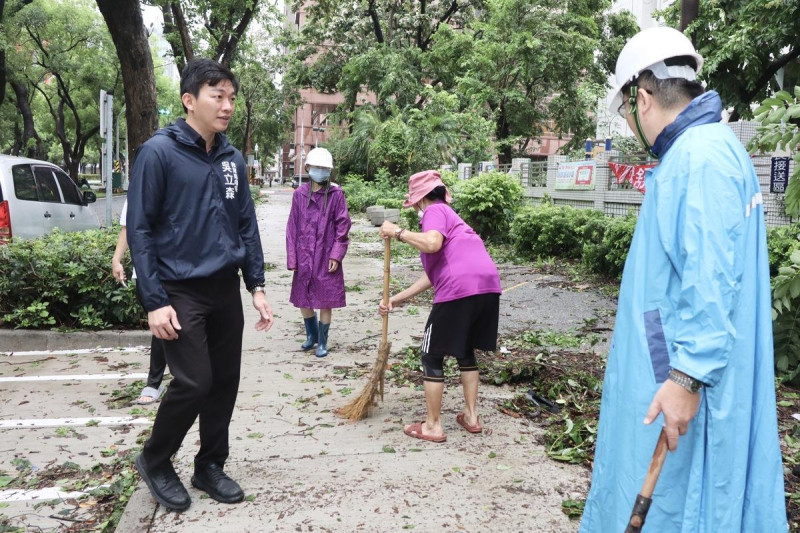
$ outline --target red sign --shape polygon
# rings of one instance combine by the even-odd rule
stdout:
[[[645,193],[645,174],[647,170],[656,166],[656,163],[651,163],[639,165],[630,165],[612,162],[608,162],[609,167],[612,171],[616,178],[616,183],[620,184],[627,180],[632,186],[643,194]]]

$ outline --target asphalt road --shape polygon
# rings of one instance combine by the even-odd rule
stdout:
[[[101,226],[108,226],[106,207],[106,198],[98,198],[96,202],[91,205],[97,215],[100,222]],[[121,194],[119,195],[114,195],[112,206],[112,223],[118,221],[127,195]]]

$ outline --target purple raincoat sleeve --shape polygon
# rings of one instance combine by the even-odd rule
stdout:
[[[335,210],[335,218],[334,222],[335,232],[335,240],[331,249],[330,258],[335,260],[340,263],[346,254],[349,244],[349,230],[351,226],[351,219],[350,219],[345,196],[344,193],[335,195],[337,205],[333,206]]]
[[[296,240],[297,231],[298,211],[301,208],[301,203],[297,201],[297,194],[293,195],[292,205],[287,223],[286,232],[287,269],[294,270],[297,268]]]

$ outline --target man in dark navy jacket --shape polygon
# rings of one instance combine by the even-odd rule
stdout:
[[[180,92],[187,117],[155,133],[136,153],[128,197],[128,241],[138,277],[137,287],[148,316],[149,327],[156,337],[165,340],[166,357],[173,379],[156,416],[152,432],[135,464],[155,499],[170,510],[182,511],[190,507],[191,499],[170,462],[198,415],[201,446],[196,456],[192,484],[220,502],[233,503],[243,500],[243,490],[222,471],[229,452],[228,430],[238,390],[244,321],[240,290],[239,270],[260,315],[255,330],[268,331],[274,322],[264,291],[263,253],[243,158],[224,136],[232,116],[238,83],[229,69],[210,59],[190,60],[181,75]]]

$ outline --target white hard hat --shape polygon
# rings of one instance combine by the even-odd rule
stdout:
[[[318,147],[311,150],[308,154],[305,160],[306,165],[319,167],[333,169],[333,159],[331,154],[327,149]]]
[[[615,69],[615,84],[610,91],[607,99],[608,109],[615,113],[623,102],[623,96],[621,92],[624,86],[645,70],[651,70],[658,79],[681,78],[694,81],[703,64],[703,58],[697,52],[689,39],[682,33],[674,28],[666,27],[654,27],[642,31],[633,36],[623,48],[618,58]],[[663,61],[680,56],[690,56],[696,60],[696,68],[682,65],[668,66]]]

